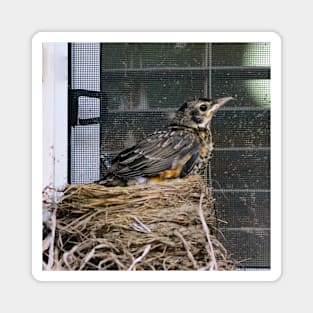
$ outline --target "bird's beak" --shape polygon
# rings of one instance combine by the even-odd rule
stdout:
[[[235,98],[231,97],[224,97],[222,98],[221,98],[213,100],[213,106],[211,107],[211,111],[215,112],[214,113],[222,106],[231,100],[235,100]]]

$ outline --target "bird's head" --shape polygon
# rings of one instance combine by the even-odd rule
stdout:
[[[181,107],[176,113],[176,116],[172,124],[172,125],[176,125],[190,127],[196,129],[206,129],[210,127],[210,122],[212,118],[221,106],[230,101],[234,99],[233,97],[224,97],[217,99],[212,99],[200,98],[196,100],[185,102]]]

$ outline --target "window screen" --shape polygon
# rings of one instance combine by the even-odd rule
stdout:
[[[238,99],[228,104],[219,111],[212,121],[212,129],[215,146],[213,158],[208,167],[206,175],[207,182],[213,189],[221,229],[224,237],[223,242],[243,268],[254,268],[265,269],[270,267],[270,92],[270,44],[265,42],[258,43],[100,43],[71,43],[69,50],[71,58],[70,67],[71,84],[69,93],[70,129],[71,154],[69,159],[71,183],[82,183],[96,180],[105,174],[113,157],[123,149],[133,145],[142,138],[157,129],[163,129],[167,125],[173,114],[186,100],[201,97],[216,98],[226,96],[234,96]]]

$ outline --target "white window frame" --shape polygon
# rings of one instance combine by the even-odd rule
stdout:
[[[68,182],[68,89],[68,47],[67,43],[43,43],[42,46],[42,134],[42,168],[43,174],[42,187],[48,197],[55,201],[59,201],[60,192]],[[37,166],[35,163],[33,166]]]

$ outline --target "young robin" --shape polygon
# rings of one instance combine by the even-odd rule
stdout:
[[[182,178],[190,174],[202,174],[211,155],[213,148],[213,144],[210,126],[211,119],[220,107],[234,98],[230,97],[225,97],[216,100],[202,98],[184,103],[167,129],[162,131],[156,131],[143,139],[133,146],[119,153],[113,161],[106,176],[99,183],[108,186],[123,186],[153,182],[159,182],[169,179]]]

